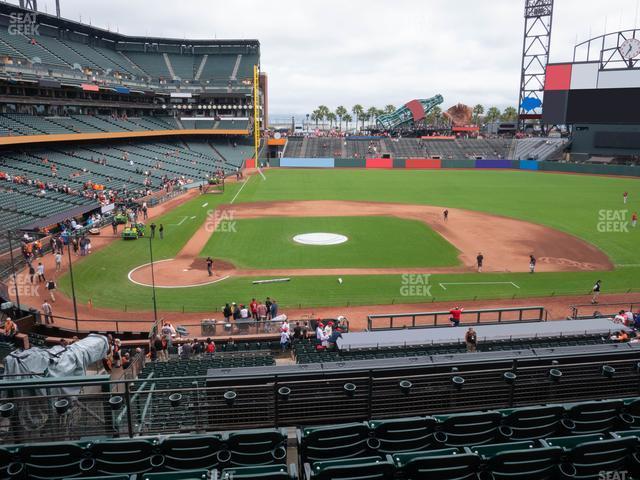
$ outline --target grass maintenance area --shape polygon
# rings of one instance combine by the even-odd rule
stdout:
[[[207,212],[221,205],[280,201],[333,200],[422,205],[471,210],[527,221],[571,234],[595,246],[605,253],[614,265],[615,270],[535,273],[470,273],[434,274],[429,277],[429,294],[411,295],[405,285],[413,281],[405,275],[341,275],[343,282],[339,284],[335,275],[292,276],[289,282],[258,285],[251,284],[257,277],[235,276],[214,284],[196,287],[157,289],[158,308],[167,311],[185,312],[216,311],[228,301],[247,302],[252,298],[275,297],[282,308],[382,304],[587,294],[596,279],[601,279],[604,293],[640,291],[640,227],[631,227],[631,213],[640,210],[640,179],[503,170],[301,170],[272,169],[251,177],[245,184],[228,184],[224,194],[193,198],[154,221],[165,225],[165,238],[153,240],[154,260],[173,259],[207,220]],[[421,222],[389,217],[305,217],[302,210],[299,217],[237,219],[236,233],[213,233],[199,256],[227,260],[239,268],[249,268],[432,267],[459,264],[456,248]],[[152,310],[151,288],[131,283],[126,275],[134,268],[149,262],[149,240],[116,241],[74,264],[75,291],[79,302],[120,311]],[[332,246],[307,246],[294,244],[292,237],[300,233],[326,231],[349,236],[349,242]],[[68,296],[71,292],[69,276],[65,275],[58,280],[60,290]],[[629,191],[629,202],[624,205],[622,194]]]
[[[212,235],[202,254],[232,262],[236,267],[269,269],[278,268],[403,267],[431,267],[454,266],[459,263],[456,249],[423,223],[391,217],[298,217],[247,219],[237,220],[233,232],[222,232]],[[306,245],[294,242],[293,237],[308,232],[330,232],[348,236],[348,241],[335,245]]]

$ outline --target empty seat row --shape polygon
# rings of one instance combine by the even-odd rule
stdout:
[[[423,417],[415,417],[303,428],[297,430],[301,456],[305,463],[346,458],[354,458],[447,448],[457,448],[496,443],[506,443],[537,440],[550,437],[595,434],[640,427],[640,399],[585,402],[574,404],[535,406],[512,409]]]
[[[378,455],[354,459],[328,460],[304,465],[305,480],[327,480],[348,479],[355,480],[394,479],[419,480],[423,479],[452,480],[481,479],[504,480],[598,479],[607,478],[636,478],[640,470],[640,462],[637,453],[640,431],[635,431],[631,436],[606,435],[550,438],[536,442],[525,442],[443,449],[382,456]],[[618,472],[618,477],[604,476],[604,472]]]
[[[137,475],[141,478],[147,478],[147,474],[198,470],[202,471],[239,469],[244,467],[275,466],[286,467],[286,431],[277,429],[264,429],[219,434],[191,435],[178,435],[162,437],[145,437],[130,439],[107,439],[90,442],[64,442],[7,446],[0,447],[0,479],[28,478],[33,479],[52,479],[114,475]]]

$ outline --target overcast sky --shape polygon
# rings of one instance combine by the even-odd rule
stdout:
[[[261,67],[269,76],[270,109],[272,114],[306,114],[322,103],[334,108],[341,103],[348,108],[357,103],[369,106],[400,105],[412,99],[443,94],[445,108],[456,103],[516,106],[519,86],[523,25],[524,0],[327,0],[318,2],[279,0],[107,0],[61,0],[62,16],[128,34],[189,38],[257,38],[261,43]],[[550,61],[571,61],[574,43],[610,31],[634,27],[638,22],[638,0],[611,0],[604,2],[585,0],[556,0]],[[40,10],[54,11],[54,0],[38,0]]]

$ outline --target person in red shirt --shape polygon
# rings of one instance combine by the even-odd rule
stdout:
[[[632,227],[634,227],[635,228],[637,226],[638,216],[637,212],[634,212],[632,215],[631,219]]]
[[[253,319],[257,321],[258,319],[258,305],[255,298],[253,298],[250,304],[250,308],[251,314]]]
[[[626,190],[623,194],[623,203],[626,204],[627,204],[628,197],[628,193]]]
[[[450,321],[452,326],[455,327],[459,326],[461,318],[462,313],[464,309],[458,306],[456,306],[450,310],[450,316],[451,314]]]

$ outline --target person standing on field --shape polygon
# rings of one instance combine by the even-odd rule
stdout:
[[[623,203],[626,204],[627,204],[628,197],[628,193],[626,190],[623,194]]]
[[[592,297],[591,303],[593,304],[597,304],[598,302],[598,298],[601,291],[601,280],[597,280],[592,289],[593,296]]]
[[[535,257],[532,253],[530,256],[530,260],[529,265],[530,273],[534,273],[535,272],[536,262],[537,262]]]
[[[207,257],[206,261],[207,267],[208,276],[210,276],[211,277],[213,273],[212,272],[213,260],[210,258],[212,257]]]
[[[478,272],[482,272],[484,257],[482,253],[480,252],[479,252],[476,258],[477,262],[477,270]]]

